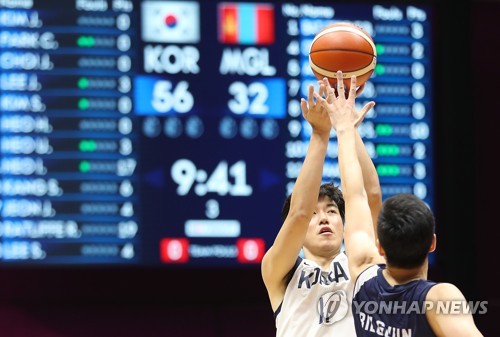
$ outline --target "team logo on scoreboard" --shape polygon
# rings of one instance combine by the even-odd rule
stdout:
[[[226,44],[261,45],[266,45],[273,44],[275,40],[274,17],[274,8],[272,4],[258,3],[220,3],[218,9],[218,31],[219,41]]]
[[[199,6],[198,2],[190,1],[144,1],[142,4],[142,39],[146,42],[197,43],[200,39],[200,19]]]

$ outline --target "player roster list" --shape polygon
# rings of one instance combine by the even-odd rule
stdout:
[[[307,97],[307,85],[317,82],[308,65],[308,50],[315,33],[332,22],[347,20],[355,22],[371,34],[378,49],[377,67],[358,100],[359,107],[373,99],[377,104],[359,128],[380,177],[384,197],[401,192],[414,193],[433,206],[431,69],[429,9],[411,6],[303,4],[294,2],[75,0],[57,4],[39,0],[0,0],[0,259],[3,263],[58,264],[151,264],[215,266],[259,263],[281,226],[281,206],[291,191],[306,152],[310,129],[300,114],[300,97]],[[324,170],[324,181],[339,181],[336,142],[333,132]]]
[[[138,202],[137,179],[134,175],[137,163],[136,134],[133,127],[132,96],[133,67],[136,61],[134,16],[132,3],[124,1],[105,2],[95,1],[76,1],[63,6],[45,1],[2,1],[0,11],[0,110],[0,173],[1,213],[0,234],[2,239],[0,255],[4,261],[45,261],[55,263],[108,262],[134,260],[138,231],[136,207]]]

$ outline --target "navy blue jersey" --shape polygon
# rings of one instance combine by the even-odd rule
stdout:
[[[387,282],[382,273],[386,265],[375,265],[368,268],[359,275],[355,284],[352,309],[357,337],[374,337],[378,336],[395,337],[432,337],[436,336],[429,325],[425,315],[425,301],[428,290],[437,283],[425,280],[416,280],[405,284],[392,286]]]

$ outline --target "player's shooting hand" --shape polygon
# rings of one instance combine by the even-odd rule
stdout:
[[[328,113],[327,109],[323,107],[318,99],[314,99],[315,95],[323,96],[326,92],[326,87],[322,83],[319,88],[318,93],[314,93],[314,86],[310,85],[308,89],[308,97],[307,102],[305,99],[301,99],[301,104],[302,114],[305,119],[309,122],[314,132],[323,133],[327,133],[329,134],[332,127],[331,120]]]
[[[327,78],[323,79],[326,92],[326,98],[321,97],[321,95],[315,93],[315,98],[328,112],[332,126],[337,132],[340,129],[351,127],[357,127],[362,121],[367,112],[376,104],[373,101],[369,102],[359,111],[355,109],[356,87],[356,76],[351,77],[351,81],[350,90],[347,96],[345,94],[345,88],[343,82],[342,71],[337,71],[337,94],[335,91],[329,84]]]

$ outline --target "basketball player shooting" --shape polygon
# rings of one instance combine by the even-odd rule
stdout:
[[[362,170],[356,149],[356,124],[360,117],[354,107],[356,82],[356,78],[352,77],[348,98],[345,97],[342,80],[342,72],[337,72],[338,94],[327,84],[326,89],[333,99],[327,100],[315,93],[315,97],[320,105],[329,113],[333,128],[337,131],[339,164],[342,188],[345,200],[345,232],[344,237],[350,275],[355,281],[353,303],[352,307],[357,336],[362,337],[389,336],[445,336],[460,337],[483,336],[475,325],[472,315],[465,305],[462,310],[438,310],[442,308],[455,308],[457,303],[466,304],[464,296],[456,286],[448,283],[435,283],[427,280],[428,256],[436,247],[436,237],[434,233],[434,218],[430,209],[419,199],[413,195],[403,194],[393,196],[384,201],[378,219],[377,229],[378,241],[375,240],[368,200],[364,190]]]
[[[276,336],[294,336],[309,337],[335,335],[348,337],[355,336],[354,324],[350,304],[352,300],[353,283],[348,268],[347,256],[341,251],[343,235],[344,202],[340,190],[331,183],[322,184],[322,172],[332,126],[326,109],[322,108],[313,98],[314,87],[310,85],[307,100],[301,99],[302,114],[312,127],[312,132],[306,155],[292,193],[286,200],[283,209],[284,222],[273,244],[266,253],[262,262],[262,275],[276,319]],[[355,132],[355,147],[361,162],[363,178],[370,202],[372,215],[376,218],[381,204],[381,190],[376,170],[366,150],[359,134]],[[326,88],[323,81],[318,90],[320,95],[326,96]],[[367,104],[359,115],[364,115],[372,106]],[[305,258],[298,257],[302,248]]]

